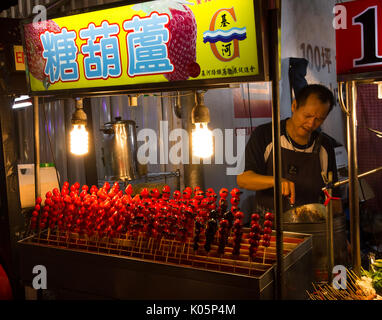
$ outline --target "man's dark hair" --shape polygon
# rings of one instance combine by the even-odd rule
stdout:
[[[306,102],[309,96],[313,94],[323,103],[325,103],[329,102],[330,106],[328,114],[329,114],[333,107],[335,102],[334,96],[331,90],[330,90],[325,86],[318,84],[312,84],[304,87],[300,90],[299,91],[296,96],[297,108],[304,105]]]

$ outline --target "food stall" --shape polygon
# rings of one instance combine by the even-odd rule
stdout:
[[[112,169],[102,184],[90,186],[64,182],[61,189],[54,188],[45,194],[41,192],[39,147],[39,106],[42,100],[75,99],[75,111],[72,116],[71,151],[81,156],[88,147],[87,120],[84,100],[90,97],[128,95],[133,105],[136,95],[170,91],[192,91],[196,101],[191,114],[196,129],[192,134],[193,139],[204,133],[198,142],[213,141],[207,126],[209,115],[203,97],[205,91],[246,82],[273,80],[273,120],[275,133],[279,132],[279,64],[278,39],[280,7],[270,10],[260,1],[246,0],[234,5],[229,1],[210,2],[191,6],[188,0],[142,2],[132,5],[107,5],[89,8],[85,12],[53,17],[47,21],[23,23],[24,47],[27,58],[30,94],[34,96],[35,180],[35,205],[32,209],[27,237],[18,242],[21,278],[24,284],[35,287],[36,274],[31,272],[35,266],[43,266],[48,273],[49,288],[57,298],[180,299],[304,299],[312,281],[312,235],[282,231],[280,183],[280,161],[275,161],[276,193],[276,214],[268,213],[261,222],[258,214],[252,214],[250,229],[242,226],[243,213],[239,209],[240,189],[202,190],[195,185],[173,191],[166,185],[160,190],[146,185],[151,175],[137,161],[134,123],[118,118],[101,128],[109,143],[104,159]],[[278,133],[274,142],[276,159],[280,149]],[[144,180],[139,190],[133,187],[139,178]]]
[[[349,178],[333,184],[330,188],[336,188],[344,184],[349,184],[350,234],[352,257],[352,269],[347,271],[343,280],[344,287],[339,290],[326,286],[317,288],[310,298],[316,300],[380,300],[382,294],[380,275],[381,260],[370,254],[366,267],[361,261],[361,240],[359,194],[359,179],[376,174],[380,174],[382,167],[378,167],[363,173],[358,173],[358,165],[357,138],[362,130],[369,130],[379,137],[380,131],[360,126],[357,120],[357,110],[360,106],[357,97],[360,84],[373,84],[378,85],[378,99],[382,99],[381,75],[382,61],[379,53],[380,49],[378,43],[381,32],[381,24],[377,13],[381,7],[380,1],[366,0],[364,1],[353,1],[336,5],[334,11],[336,15],[334,21],[334,26],[336,30],[338,95],[339,103],[347,121],[347,139]]]

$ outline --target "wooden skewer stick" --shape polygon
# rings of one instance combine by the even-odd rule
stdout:
[[[125,240],[122,234],[120,234],[119,239],[119,255],[122,255],[122,249],[124,246],[124,242]]]
[[[139,253],[141,253],[143,241],[143,237],[141,236],[139,236],[140,240],[139,238]]]
[[[321,285],[320,289],[324,291],[329,299],[330,300],[337,300],[335,296],[334,296],[331,288],[330,287],[328,288],[327,286],[323,286],[323,288]]]
[[[120,234],[118,233],[115,239],[116,241],[116,250],[118,251],[120,244]]]
[[[151,253],[152,255],[153,251],[155,243],[156,243],[154,238],[150,238],[151,242]]]
[[[100,250],[99,243],[100,238],[98,233],[97,232],[97,237],[96,246],[99,254],[99,248]]]
[[[48,228],[48,232],[47,236],[48,244],[49,246],[50,232],[50,228]]]
[[[155,262],[156,255],[158,250],[158,246],[160,250],[161,243],[162,241],[162,237],[161,240],[159,244],[157,244],[157,245],[154,252],[154,257],[153,258]]]
[[[170,252],[171,252],[173,244],[173,239],[171,242],[171,246],[169,251],[168,249],[168,245],[167,248],[166,263],[168,262],[168,257]]]
[[[145,240],[145,238],[143,234],[144,233],[140,233],[140,252],[143,253],[145,252],[145,244],[147,244]]]
[[[194,258],[192,260],[192,266],[194,266]],[[195,258],[196,252],[196,251],[194,251],[194,256]]]
[[[307,295],[308,295],[310,300],[316,300],[313,294],[311,294],[306,290]]]
[[[179,254],[179,264],[181,263],[181,259],[183,253],[184,255],[185,245],[187,244],[183,243],[183,245],[182,249]]]
[[[352,281],[347,281],[347,288],[349,288],[355,295],[357,291],[356,285],[356,281],[354,277],[352,276],[351,272],[346,273],[348,274],[350,279],[354,281],[354,285],[353,283],[350,282]]]
[[[315,285],[314,284],[313,282],[313,287],[316,293],[317,291],[318,295],[318,296],[322,296],[324,298],[321,300],[325,300],[325,297],[321,291],[322,290],[317,289]]]
[[[180,246],[176,245],[175,246],[174,256],[173,254],[174,258],[175,260],[177,258],[177,254],[178,248]]]
[[[107,250],[108,248],[108,252],[110,255],[110,249],[109,242],[110,238],[111,237],[107,236],[106,247]]]
[[[190,246],[190,238],[188,241],[188,245],[187,256],[187,260],[189,260],[189,256]]]
[[[66,241],[67,249],[69,246],[69,239],[70,237],[68,229],[66,232]]]
[[[265,264],[266,248],[267,247],[264,247],[263,256],[263,264]]]

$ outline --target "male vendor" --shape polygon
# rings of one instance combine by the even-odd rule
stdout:
[[[317,84],[311,84],[299,90],[291,106],[292,117],[281,121],[280,134],[282,165],[282,192],[284,200],[283,205],[284,211],[288,210],[291,205],[299,206],[305,204],[323,202],[323,194],[321,190],[324,184],[321,172],[327,173],[332,171],[334,181],[338,180],[334,148],[331,141],[327,136],[320,134],[317,130],[325,120],[332,109],[335,101],[333,94],[327,87]],[[245,155],[245,171],[237,177],[237,183],[240,188],[256,191],[255,199],[257,211],[273,211],[273,189],[274,185],[273,164],[272,123],[268,123],[255,128],[246,146]]]

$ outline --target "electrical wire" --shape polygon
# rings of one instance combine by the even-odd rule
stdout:
[[[248,95],[249,107],[248,105],[250,120],[251,132],[252,134],[253,126],[252,120],[251,109],[251,103],[250,92],[249,83],[247,83]]]
[[[244,110],[246,110],[245,95],[244,84],[241,84],[242,94],[243,106]],[[249,108],[247,114],[249,117],[250,122],[251,132],[252,133],[253,128],[251,112],[250,107],[250,99],[249,99],[248,100],[249,104]],[[249,92],[249,87],[248,86],[248,90]],[[248,97],[249,98],[249,94],[248,92]]]

